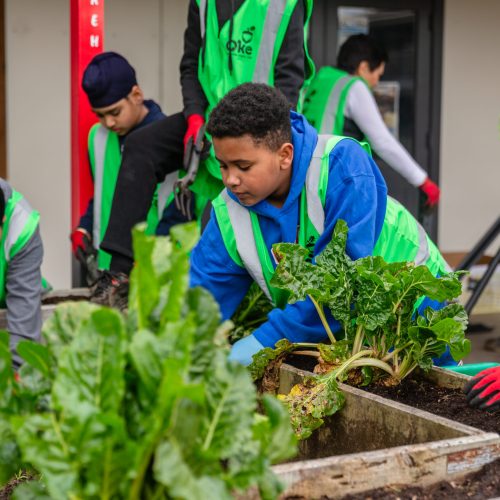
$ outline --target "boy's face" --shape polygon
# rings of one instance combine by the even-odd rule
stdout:
[[[220,164],[223,183],[229,190],[237,196],[241,204],[247,206],[252,206],[265,199],[275,206],[281,207],[286,199],[289,192],[293,158],[293,145],[285,142],[276,152],[270,149],[263,143],[257,145],[249,134],[239,137],[213,138],[215,154]]]
[[[97,115],[101,125],[121,136],[125,135],[142,121],[147,113],[147,108],[145,108],[143,95],[141,90],[138,86],[134,86],[128,96],[107,107],[97,108],[92,108],[93,112]]]

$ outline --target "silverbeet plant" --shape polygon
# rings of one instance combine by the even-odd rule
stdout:
[[[335,382],[348,379],[353,384],[366,385],[373,381],[386,384],[397,384],[419,367],[425,370],[432,368],[432,359],[440,356],[449,348],[453,358],[458,361],[470,353],[470,341],[463,336],[469,319],[462,305],[452,303],[437,311],[427,308],[423,315],[415,315],[416,304],[426,296],[441,303],[459,297],[461,292],[460,273],[450,273],[436,278],[425,265],[417,266],[410,262],[387,263],[382,257],[372,256],[352,261],[346,252],[348,228],[344,221],[338,220],[331,241],[313,263],[308,261],[308,251],[297,244],[283,243],[273,246],[279,262],[271,284],[288,292],[290,303],[309,299],[314,304],[330,342],[323,344],[292,344],[282,340],[275,350],[266,349],[256,355],[250,369],[254,379],[260,378],[269,361],[298,349],[315,349],[320,362],[315,371],[323,374],[297,388],[283,398],[290,410],[296,434],[302,439],[323,423],[323,417],[338,411],[344,401]],[[340,329],[334,336],[326,315],[326,309],[340,323]],[[319,398],[327,393],[329,397]]]
[[[266,396],[260,402],[265,414],[256,414],[258,403],[255,388],[245,367],[228,361],[227,335],[231,324],[221,323],[219,308],[209,293],[202,289],[190,289],[188,285],[189,252],[197,240],[196,225],[173,227],[170,239],[145,236],[144,227],[134,230],[135,267],[131,276],[128,314],[86,303],[69,303],[59,306],[43,328],[44,345],[21,341],[17,349],[26,362],[17,374],[13,372],[7,332],[0,332],[0,485],[21,470],[37,472],[40,479],[23,484],[16,489],[13,498],[88,499],[231,499],[234,493],[256,485],[264,499],[277,497],[280,485],[268,466],[293,456],[296,446],[287,411],[275,398]]]

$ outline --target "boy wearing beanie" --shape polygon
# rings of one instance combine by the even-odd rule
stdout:
[[[151,100],[145,100],[142,90],[137,82],[135,70],[123,56],[114,52],[105,52],[95,56],[83,73],[82,86],[87,95],[92,109],[100,121],[92,127],[89,133],[88,145],[89,157],[94,183],[94,195],[79,222],[78,226],[71,234],[72,248],[75,256],[80,248],[85,254],[86,245],[92,245],[98,252],[98,266],[101,271],[109,269],[110,255],[98,248],[107,227],[117,179],[120,168],[124,141],[129,133],[152,123],[165,117],[158,104]],[[161,213],[159,207],[164,208],[164,200],[158,201],[156,197],[148,214],[148,223],[150,232],[155,232]],[[160,197],[163,190],[159,189]]]

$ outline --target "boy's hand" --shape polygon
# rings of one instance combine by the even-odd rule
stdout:
[[[236,361],[246,366],[250,365],[253,361],[252,357],[255,354],[264,348],[264,347],[252,334],[239,340],[232,346],[231,351],[229,357],[230,360]]]
[[[91,240],[91,236],[84,228],[78,227],[71,233],[70,237],[72,245],[72,251],[76,258],[79,249],[85,253],[86,249],[90,244]]]
[[[464,391],[467,396],[467,400],[470,406],[492,412],[500,409],[500,366],[484,370],[470,380],[465,386]]]
[[[440,190],[438,186],[434,182],[427,178],[422,185],[419,186],[419,189],[427,196],[426,206],[432,207],[438,204],[440,196]]]
[[[184,150],[190,138],[193,138],[193,144],[196,140],[199,131],[205,122],[203,116],[196,114],[187,116],[187,130],[183,140],[184,146]]]

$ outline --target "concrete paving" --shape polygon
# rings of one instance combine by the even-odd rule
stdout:
[[[495,314],[472,314],[470,318],[469,328],[467,336],[471,340],[472,346],[472,352],[464,361],[465,363],[500,362],[500,313]]]

